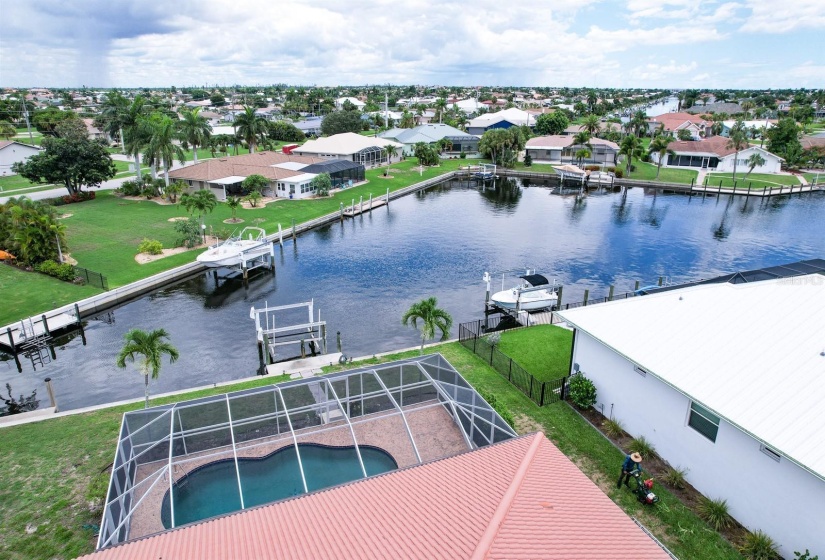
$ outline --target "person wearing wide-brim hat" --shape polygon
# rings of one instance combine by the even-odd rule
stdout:
[[[623,463],[621,473],[617,482],[617,488],[620,488],[624,477],[624,484],[629,487],[629,480],[634,471],[642,471],[641,463],[642,461],[642,457],[638,452],[634,452],[628,455],[627,455]]]

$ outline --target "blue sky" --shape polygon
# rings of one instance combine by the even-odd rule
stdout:
[[[409,0],[280,0],[276,1],[152,0],[40,0],[36,2],[0,1],[0,86],[69,86],[112,87],[256,84],[286,83],[312,85],[407,83],[442,85],[534,85],[539,86],[743,88],[825,87],[825,0],[740,0],[736,1],[670,0],[455,1]]]

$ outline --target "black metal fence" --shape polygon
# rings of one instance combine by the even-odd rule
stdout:
[[[497,318],[488,318],[485,330],[485,319],[459,325],[459,340],[462,345],[486,361],[512,384],[540,406],[558,401],[563,399],[566,391],[567,376],[549,381],[540,381],[528,372],[512,359],[488,342],[487,338],[481,335],[485,332],[509,330],[521,325],[510,326]]]
[[[74,269],[76,277],[82,278],[86,283],[100,288],[104,290],[109,290],[107,278],[101,274],[84,268],[75,266]]]

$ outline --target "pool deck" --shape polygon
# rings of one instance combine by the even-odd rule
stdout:
[[[421,463],[454,455],[469,450],[461,431],[452,418],[435,400],[426,403],[402,408],[415,441]],[[369,445],[383,449],[391,455],[401,469],[419,464],[415,451],[406,430],[402,416],[394,410],[351,419],[358,445]],[[165,530],[161,521],[161,508],[164,496],[169,489],[169,482],[165,475],[150,491],[151,481],[135,492],[134,499],[143,501],[133,514],[129,528],[129,539],[144,537]],[[297,443],[314,443],[332,446],[353,446],[352,432],[344,420],[334,420],[325,424],[295,431]],[[228,446],[175,458],[173,468],[175,481],[197,468],[209,463],[233,458],[232,447]],[[245,443],[236,443],[238,457],[262,457],[295,443],[290,432],[276,436],[263,438]],[[135,480],[136,484],[148,478],[168,464],[166,460],[139,465]]]

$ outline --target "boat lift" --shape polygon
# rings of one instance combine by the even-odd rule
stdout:
[[[256,334],[261,370],[262,374],[266,372],[267,365],[293,357],[280,355],[278,349],[284,346],[300,344],[300,358],[306,358],[308,349],[312,356],[327,353],[326,321],[322,321],[319,309],[317,313],[317,320],[314,319],[314,300],[306,302],[270,307],[265,301],[265,307],[257,309],[253,306],[250,311],[250,318],[255,321]],[[276,312],[306,308],[308,319],[306,323],[280,326],[280,322],[276,322]]]
[[[237,268],[243,275],[244,282],[248,282],[248,277],[249,271],[254,270],[258,268],[265,267],[270,270],[274,270],[275,266],[275,260],[274,243],[265,241],[257,245],[247,248],[239,253],[239,261]],[[253,254],[260,249],[264,245],[269,245],[267,252],[262,254]]]
[[[536,286],[514,288],[518,293],[515,310],[507,309],[499,306],[491,301],[492,289],[492,283],[494,278],[501,274],[501,291],[505,291],[505,280],[509,275],[525,276],[536,275],[536,269],[532,267],[522,267],[506,270],[489,272],[485,271],[483,277],[486,286],[485,299],[485,328],[487,328],[486,321],[490,314],[501,313],[512,317],[522,324],[529,324],[528,312],[520,308],[520,298],[522,294],[532,292],[544,290],[555,291],[558,297],[556,305],[561,306],[562,290],[563,286],[555,284],[555,279],[552,286],[547,284]]]

